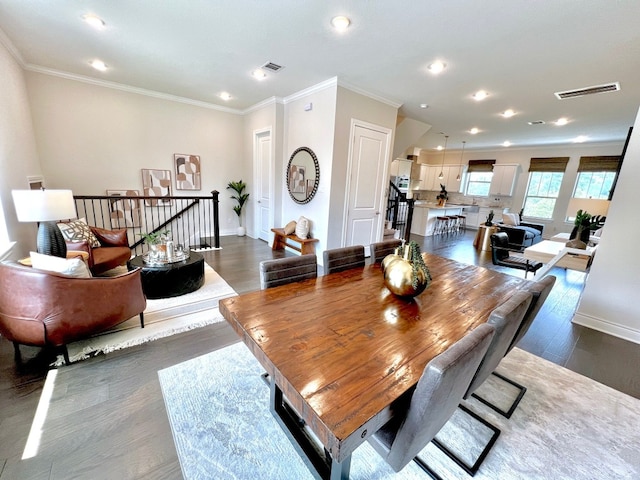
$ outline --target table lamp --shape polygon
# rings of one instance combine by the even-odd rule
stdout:
[[[18,220],[22,222],[39,222],[37,238],[37,253],[62,257],[66,257],[66,245],[61,232],[57,225],[57,220],[76,218],[75,204],[71,190],[13,190],[12,194]]]
[[[581,210],[588,213],[593,216],[606,216],[608,212],[610,202],[609,200],[588,198],[571,198],[567,210],[567,218],[575,218],[578,210]]]

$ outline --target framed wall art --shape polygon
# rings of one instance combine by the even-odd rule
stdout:
[[[131,198],[120,198],[123,197],[134,197],[139,196],[139,190],[107,190],[106,193],[109,196],[115,198],[109,200],[111,228],[134,227],[141,227],[140,200]]]
[[[172,196],[171,181],[171,174],[170,170],[150,169],[142,169],[143,196],[157,197],[157,199],[145,199],[145,204],[148,206],[169,206],[173,203],[170,198],[166,198]]]
[[[196,155],[174,154],[174,160],[176,179],[176,190],[201,190],[201,169],[200,156]]]

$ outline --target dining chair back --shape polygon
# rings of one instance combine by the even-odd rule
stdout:
[[[506,354],[508,354],[513,348],[524,336],[527,332],[547,298],[555,283],[556,277],[548,274],[525,290],[532,294],[532,301],[512,341],[507,350]]]
[[[384,259],[387,255],[395,253],[395,249],[403,243],[400,239],[392,239],[370,244],[370,260],[372,264],[379,263]]]
[[[374,448],[397,473],[413,459],[422,467],[428,469],[426,465],[417,459],[418,454],[435,436],[454,413],[489,346],[494,333],[494,327],[486,323],[477,327],[428,363],[413,393],[400,399],[393,407],[394,411],[400,412],[404,410],[404,414],[399,413],[367,440]]]
[[[525,291],[519,291],[491,312],[487,323],[495,327],[495,334],[485,356],[482,361],[464,397],[466,399],[481,385],[496,368],[506,353],[517,331],[532,300],[532,294]]]
[[[303,255],[262,261],[259,266],[261,290],[274,287],[303,280],[317,277],[317,256],[314,254]]]
[[[328,250],[323,251],[324,270],[325,274],[333,273],[353,268],[361,267],[365,267],[365,257],[364,246],[360,245],[356,245]]]

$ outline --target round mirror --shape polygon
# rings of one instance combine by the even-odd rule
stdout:
[[[290,196],[296,203],[303,204],[307,203],[313,198],[317,191],[319,184],[320,171],[317,157],[311,149],[307,147],[300,147],[294,151],[290,158],[287,168],[286,176],[287,186]]]

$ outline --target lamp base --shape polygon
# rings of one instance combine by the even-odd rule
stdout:
[[[56,223],[57,222],[52,221],[48,222],[40,222],[37,237],[37,252],[42,254],[66,258],[67,248],[61,232]]]

